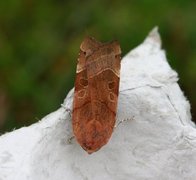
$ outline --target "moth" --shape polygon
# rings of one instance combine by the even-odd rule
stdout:
[[[102,43],[98,41],[91,37],[86,37],[83,41],[80,46],[79,58],[78,58],[76,74],[74,96],[73,103],[72,122],[73,132],[76,139],[83,149],[90,154],[97,151],[108,142],[112,134],[115,125],[116,119],[117,104],[119,91],[120,69],[121,52],[120,45],[115,41],[107,43]]]

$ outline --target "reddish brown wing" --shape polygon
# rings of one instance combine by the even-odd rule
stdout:
[[[115,123],[117,104],[118,94],[119,88],[120,54],[121,53],[119,44],[116,42],[109,43],[107,44],[103,44],[91,38],[86,38],[81,45],[76,77],[75,86],[74,100],[73,107],[73,131],[76,138],[80,145],[89,153],[94,152],[98,150],[107,143],[111,136]]]

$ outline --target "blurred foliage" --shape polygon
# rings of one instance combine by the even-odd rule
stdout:
[[[181,87],[190,101],[192,106],[192,114],[196,115],[196,17],[196,0],[167,0],[163,1],[157,0],[123,0],[119,1],[115,0],[85,0],[81,1],[75,0],[70,1],[64,0],[44,0],[40,1],[26,0],[2,0],[0,3],[0,131],[4,132],[12,129],[31,124],[59,107],[68,92],[73,86],[77,59],[80,43],[86,35],[90,35],[102,41],[109,41],[116,38],[120,43],[124,55],[131,49],[141,43],[149,31],[156,25],[158,25],[163,41],[163,46],[167,52],[167,56],[171,65],[179,74]]]

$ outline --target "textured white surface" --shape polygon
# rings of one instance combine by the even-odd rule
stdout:
[[[22,128],[6,134],[0,137],[0,180],[96,180],[177,180],[196,180],[196,133],[195,124],[191,123],[190,107],[177,83],[178,78],[176,72],[171,69],[165,57],[165,53],[161,48],[161,41],[156,27],[149,35],[143,43],[125,56],[122,61],[121,74],[120,90],[118,110],[118,121],[127,120],[118,125],[115,129],[111,139],[107,145],[97,152],[89,156],[74,140],[69,144],[68,139],[72,136],[71,119],[64,107],[71,110],[73,90],[71,90],[64,102],[64,106],[44,118],[39,122],[28,127]]]

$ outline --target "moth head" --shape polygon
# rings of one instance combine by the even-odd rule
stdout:
[[[102,43],[97,41],[92,37],[86,37],[83,41],[80,46],[80,50],[84,52],[86,56],[86,57],[92,54],[94,50],[95,51]]]

